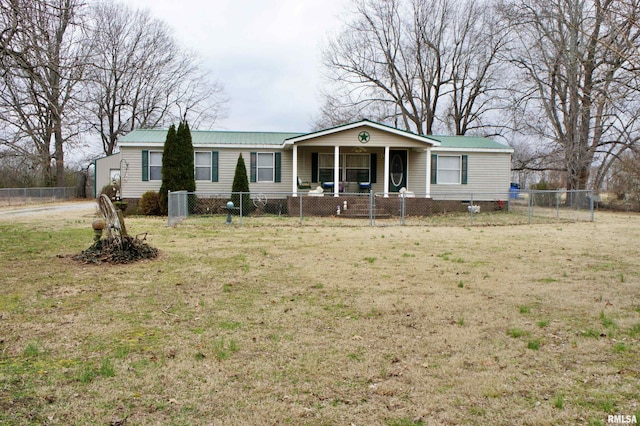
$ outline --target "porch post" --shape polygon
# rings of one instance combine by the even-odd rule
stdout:
[[[389,146],[385,146],[384,151],[384,197],[388,199],[389,193],[389,176],[390,148]]]
[[[430,192],[431,188],[431,149],[429,146],[426,150],[426,198],[431,198]]]
[[[293,144],[292,163],[292,175],[293,179],[292,186],[292,192],[294,197],[298,196],[297,195],[297,181],[298,177],[297,168],[297,145]]]
[[[334,179],[333,177],[334,185],[334,196],[337,197],[339,196],[339,189],[340,183],[339,176],[340,178],[339,159],[340,154],[339,151],[339,146],[336,145],[334,149]]]

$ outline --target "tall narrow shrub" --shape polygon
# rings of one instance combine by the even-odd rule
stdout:
[[[251,212],[254,206],[251,201],[248,177],[244,160],[240,152],[237,162],[232,188],[232,193],[231,200],[234,204],[236,208],[240,208],[240,194],[236,194],[242,192],[242,210],[243,214],[247,214]]]
[[[180,163],[181,170],[179,186],[180,186],[177,190],[185,190],[189,192],[193,192],[196,190],[194,158],[194,151],[192,142],[192,138],[189,127],[188,122],[184,121],[179,124],[176,135],[178,140]]]
[[[189,192],[195,192],[196,188],[195,176],[194,151],[192,142],[192,138],[189,127],[188,122],[180,123],[177,132],[177,136],[180,148],[180,162],[182,169],[180,186],[181,187],[175,190],[185,190]],[[188,208],[190,213],[193,213],[197,203],[197,200],[195,194],[188,194]]]
[[[168,212],[168,191],[185,191],[194,192],[196,188],[195,181],[194,153],[191,134],[187,122],[180,122],[177,129],[174,124],[170,126],[164,145],[162,161],[162,183],[159,194],[160,207],[162,214],[166,215]],[[190,211],[196,205],[192,195],[189,201]]]
[[[168,191],[176,191],[179,186],[181,171],[179,151],[180,151],[175,125],[171,125],[167,133],[166,139],[164,144],[162,160],[162,182],[159,194],[159,200],[161,212],[165,216],[168,211]]]

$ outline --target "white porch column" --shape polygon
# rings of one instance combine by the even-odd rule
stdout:
[[[292,178],[293,176],[292,188],[293,196],[296,197],[297,195],[297,188],[298,190],[297,183],[298,176],[297,167],[297,145],[293,144],[292,163]]]
[[[384,196],[386,199],[389,195],[389,181],[390,175],[389,177],[390,164],[389,166],[390,158],[390,148],[389,146],[385,146],[384,153]]]
[[[334,185],[334,196],[337,197],[339,196],[340,178],[339,180],[340,175],[339,162],[340,157],[339,146],[336,145],[334,149],[334,179],[333,177]]]
[[[431,198],[430,192],[431,190],[431,149],[429,146],[426,150],[426,198]]]

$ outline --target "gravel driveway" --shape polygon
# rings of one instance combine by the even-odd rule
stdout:
[[[0,219],[4,219],[21,217],[48,214],[57,214],[66,212],[81,213],[91,214],[96,211],[97,206],[96,201],[92,200],[90,201],[75,201],[47,204],[41,204],[16,208],[8,207],[4,208],[0,208]]]

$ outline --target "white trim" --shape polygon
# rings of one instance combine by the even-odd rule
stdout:
[[[424,136],[415,134],[373,122],[365,120],[325,130],[307,134],[285,140],[283,144],[284,147],[300,142],[341,132],[347,130],[363,127],[369,127],[389,133],[428,144],[432,146],[441,146],[440,142],[427,136]]]
[[[337,144],[334,148],[334,180],[333,178],[334,184],[334,196],[337,197],[339,196],[340,182],[340,169],[339,165],[340,155],[340,150],[338,145]]]
[[[389,187],[390,169],[389,165],[390,157],[389,159],[390,153],[390,148],[388,145],[384,147],[384,197],[388,199],[389,193]]]
[[[236,149],[251,150],[253,151],[262,149],[266,150],[281,151],[283,150],[283,144],[274,144],[266,145],[262,144],[258,145],[248,144],[204,144],[200,143],[198,144],[193,144],[194,150],[199,149],[209,149],[213,150],[228,149]],[[144,148],[161,149],[165,146],[163,142],[145,142],[139,143],[130,142],[126,143],[119,143],[119,147],[138,148]]]
[[[496,153],[509,154],[514,152],[514,148],[503,148],[505,149],[499,148],[450,148],[439,146],[441,147],[435,147],[431,148],[434,153],[445,152],[458,152],[481,153]]]
[[[431,155],[432,151],[431,148],[427,148],[426,151],[426,192],[426,198],[431,198]]]
[[[298,157],[297,146],[294,145],[293,147],[292,158],[293,156],[292,163],[292,177],[293,175],[292,183],[292,187],[293,197],[297,196],[298,188],[298,178],[297,165]]]

